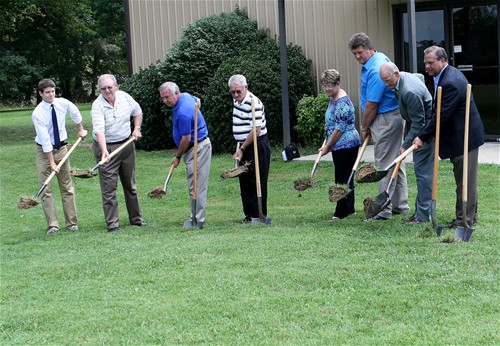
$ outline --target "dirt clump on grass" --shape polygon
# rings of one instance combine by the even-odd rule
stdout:
[[[303,191],[313,186],[313,182],[311,178],[307,178],[305,179],[298,179],[294,181],[294,189],[298,191]]]
[[[441,243],[453,243],[458,242],[458,239],[455,237],[451,235],[443,237],[438,241]]]
[[[377,168],[371,163],[365,163],[364,165],[359,168],[356,172],[355,179],[356,182],[364,182],[367,176],[370,176],[377,172]]]
[[[148,193],[148,197],[153,198],[157,198],[155,199],[162,198],[166,193],[162,187],[158,187],[152,190]]]
[[[368,218],[372,217],[370,211],[371,208],[374,201],[371,197],[367,197],[363,200],[364,212],[366,217]]]
[[[330,202],[337,202],[343,198],[345,198],[349,192],[346,187],[340,186],[331,186],[328,191],[329,197]]]
[[[38,205],[38,202],[35,200],[31,198],[25,197],[21,197],[19,202],[18,205],[17,205],[19,209],[28,209]]]

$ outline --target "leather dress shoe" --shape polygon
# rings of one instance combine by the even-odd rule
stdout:
[[[108,232],[114,232],[119,231],[119,227],[117,226],[115,227],[110,228],[109,227]]]
[[[140,222],[132,224],[135,226],[142,227],[142,226],[146,226],[148,225],[146,221],[142,220]]]
[[[388,220],[390,219],[382,216],[377,215],[373,217],[368,219],[365,219],[362,221],[366,222],[383,221]]]
[[[403,223],[406,225],[412,225],[424,223],[426,221],[417,218],[414,216],[413,216],[409,218],[404,220]]]

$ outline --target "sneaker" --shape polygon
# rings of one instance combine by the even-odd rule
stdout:
[[[54,227],[52,227],[47,231],[47,235],[52,235],[58,233],[58,228]]]
[[[73,232],[77,232],[79,229],[77,225],[71,225],[67,227],[68,229],[69,230]]]
[[[403,223],[406,225],[414,225],[423,223],[426,221],[416,218],[415,216],[411,216],[413,217],[403,220]]]
[[[382,216],[377,215],[373,217],[368,219],[365,219],[362,221],[366,222],[383,221],[388,220],[390,219]]]

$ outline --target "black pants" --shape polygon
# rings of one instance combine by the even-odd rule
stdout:
[[[348,180],[357,157],[359,145],[357,147],[332,151],[332,155],[334,167],[335,184],[347,184]],[[354,193],[350,193],[346,198],[343,198],[337,202],[335,211],[333,215],[339,218],[343,218],[355,212],[355,198]]]
[[[245,151],[240,164],[251,161],[248,172],[244,173],[239,176],[241,198],[243,206],[243,211],[246,216],[257,218],[259,217],[255,168],[254,159],[254,144],[252,143]],[[262,211],[263,215],[267,216],[267,201],[268,189],[267,185],[270,165],[271,149],[267,135],[263,135],[258,138],[257,143],[261,191],[262,199]]]

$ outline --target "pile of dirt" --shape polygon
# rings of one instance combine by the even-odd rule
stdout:
[[[76,169],[70,171],[71,176],[77,177],[80,178],[91,178],[98,174],[97,173],[95,174],[90,170],[80,170]]]
[[[311,178],[308,178],[304,179],[299,179],[295,181],[294,182],[294,189],[298,191],[303,191],[313,186],[313,182]]]
[[[157,187],[148,193],[148,197],[153,198],[162,198],[166,193],[163,189],[162,187]]]
[[[250,162],[246,162],[246,163],[230,170],[225,170],[219,175],[224,179],[229,178],[233,178],[238,176],[242,174],[243,173],[248,172],[248,167],[250,164]]]
[[[375,166],[371,163],[365,163],[364,165],[359,168],[356,172],[355,179],[356,182],[360,183],[365,182],[366,177],[372,175],[377,172],[377,170]]]
[[[337,202],[342,199],[346,197],[349,192],[346,187],[336,186],[331,186],[329,189],[329,198],[330,202]]]
[[[18,206],[19,209],[28,209],[38,205],[38,202],[36,200],[29,198],[25,197],[21,197],[19,202],[17,206]]]

